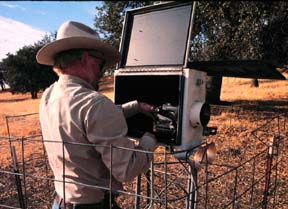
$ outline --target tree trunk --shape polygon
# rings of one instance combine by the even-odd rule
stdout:
[[[32,99],[37,99],[37,91],[31,91],[30,94],[31,92]]]
[[[221,101],[220,100],[221,91],[222,81],[222,76],[208,76],[206,86],[206,102],[210,104],[220,104]]]
[[[35,84],[34,85],[32,81],[30,81],[30,91],[32,98],[33,99],[37,99],[37,96],[38,88]]]
[[[1,89],[2,91],[5,90],[5,86],[4,83],[0,82]]]
[[[258,79],[252,79],[251,84],[252,87],[259,87],[259,83]]]

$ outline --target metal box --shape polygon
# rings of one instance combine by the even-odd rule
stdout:
[[[157,132],[153,129],[153,120],[143,114],[139,114],[127,119],[128,129],[128,135],[136,136],[147,131],[154,132],[159,142],[163,144],[170,145],[177,149],[188,149],[202,143],[203,127],[200,119],[197,120],[203,106],[205,107],[205,73],[185,68],[180,70],[170,71],[137,72],[129,72],[117,71],[115,74],[115,104],[121,104],[132,100],[136,100],[159,106],[177,107],[175,130],[175,135],[174,137],[167,133]],[[195,117],[194,124],[192,124],[191,118]],[[194,108],[195,115],[190,112]]]
[[[209,110],[205,104],[205,87],[206,73],[186,68],[189,44],[193,14],[193,3],[174,2],[165,4],[150,6],[132,10],[127,12],[125,18],[120,49],[122,56],[122,60],[115,73],[114,100],[115,104],[122,104],[129,101],[136,100],[148,103],[158,107],[162,107],[162,111],[168,110],[168,114],[173,113],[174,120],[170,121],[169,117],[164,114],[164,123],[166,124],[156,124],[156,131],[155,128],[155,120],[142,114],[138,114],[132,117],[127,119],[128,129],[128,135],[135,136],[139,136],[147,131],[155,134],[159,143],[172,147],[176,150],[187,150],[201,144],[203,136],[203,127],[207,124],[201,124],[200,114],[203,109]],[[165,121],[165,116],[167,116],[169,121]]]

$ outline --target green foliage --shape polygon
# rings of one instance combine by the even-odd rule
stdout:
[[[270,2],[269,7],[268,13],[270,18],[267,20],[267,24],[263,27],[262,37],[264,58],[267,59],[272,60],[282,66],[287,65],[288,57],[288,15],[287,17],[288,11],[288,2],[280,1],[276,1],[274,2]]]
[[[8,54],[7,58],[3,59],[1,66],[7,72],[6,76],[7,78],[7,82],[11,89],[12,93],[23,93],[30,92],[32,97],[33,98],[37,98],[37,92],[42,89],[43,90],[56,80],[57,76],[51,69],[51,67],[38,64],[35,57],[38,50],[45,44],[51,41],[51,39],[49,36],[45,36],[42,40],[35,44],[29,46],[25,46],[17,51],[15,55],[12,54]]]
[[[281,47],[280,43],[287,39],[287,23],[285,24],[285,19],[283,14],[287,14],[288,4],[285,2],[243,1],[201,1],[197,3],[195,21],[193,33],[192,52],[191,60],[214,60],[249,59],[267,59],[279,62],[287,62],[287,58],[284,58],[283,55],[287,56],[286,50],[288,42],[286,41]],[[273,53],[270,48],[274,49]],[[283,27],[285,28],[283,32]]]
[[[257,53],[261,47],[261,43],[259,39],[259,36],[262,25],[260,20],[264,14],[262,14],[262,5],[257,2],[239,1],[241,2],[231,1],[226,1],[224,2],[199,2],[196,9],[196,14],[194,32],[194,36],[201,34],[202,44],[198,39],[194,39],[194,48],[198,50],[196,54],[193,54],[194,59],[210,60],[229,59],[259,59],[260,55]]]

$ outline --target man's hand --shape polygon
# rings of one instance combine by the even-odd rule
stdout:
[[[152,114],[155,110],[155,106],[145,103],[141,102],[138,102],[139,112],[140,112],[146,115],[151,116],[151,112]]]
[[[152,105],[142,102],[136,101],[138,100],[135,100],[131,101],[121,105],[123,112],[126,118],[128,118],[138,113],[142,113],[148,116],[153,117],[153,114],[151,114],[155,111],[155,107]]]
[[[139,106],[139,110],[144,113],[145,112],[149,112],[153,111],[155,107],[152,105],[146,103],[140,102],[138,102]]]
[[[139,145],[145,150],[150,151],[154,151],[157,147],[157,141],[154,135],[154,134],[147,132],[139,139]]]

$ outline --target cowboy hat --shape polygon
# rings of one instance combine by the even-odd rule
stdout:
[[[49,65],[54,66],[54,58],[57,53],[68,50],[73,49],[94,49],[98,51],[102,54],[105,61],[105,67],[107,67],[117,63],[121,57],[120,53],[114,48],[110,44],[102,42],[102,41],[96,31],[89,27],[81,23],[76,22],[72,21],[69,21],[62,24],[58,30],[56,40],[52,42],[45,45],[37,52],[36,59],[39,64]]]

